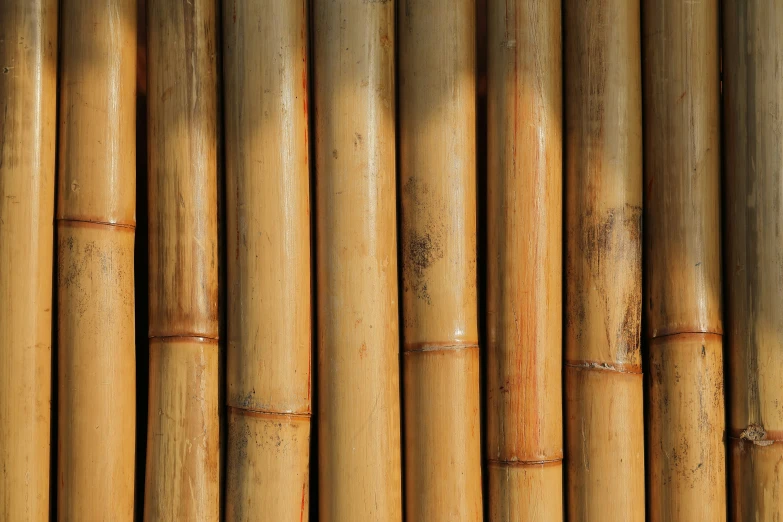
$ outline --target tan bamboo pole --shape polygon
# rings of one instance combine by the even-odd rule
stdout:
[[[487,326],[488,330],[487,373],[489,516],[492,521],[563,520],[562,462],[563,446],[561,383],[562,317],[562,79],[561,0],[490,0],[487,5],[488,65],[488,182],[487,230],[488,240]]]
[[[217,109],[216,4],[213,0],[148,0],[147,14],[149,269],[149,326],[150,346],[148,432],[144,517],[146,522],[179,520],[198,521],[219,521],[219,514],[218,313]]]
[[[482,520],[478,326],[477,315],[476,216],[476,0],[445,1],[420,0],[398,2],[400,155],[401,247],[403,286],[404,394],[406,521]]]
[[[0,0],[0,171],[0,471],[0,520],[33,522],[49,520],[52,345],[52,287],[56,98],[57,56],[57,0]]]
[[[719,52],[717,0],[698,2],[647,0],[643,3],[644,66],[645,248],[647,276],[645,303],[650,344],[649,434],[648,439],[649,514],[653,521],[688,520],[720,521],[726,519],[725,454],[723,396],[720,222]]]
[[[731,519],[739,521],[783,520],[783,471],[780,466],[783,455],[783,391],[780,384],[783,371],[783,320],[779,308],[783,300],[783,281],[779,276],[783,267],[783,251],[778,230],[783,222],[780,194],[783,187],[783,146],[780,131],[783,73],[778,66],[783,57],[783,6],[775,2],[725,0],[723,4],[723,34],[724,110],[726,187],[725,192],[727,287],[727,343],[729,358],[729,434],[731,461],[730,493]]]
[[[301,522],[308,519],[311,391],[311,282],[307,86],[307,1],[266,0],[249,2],[236,0],[224,3],[223,26],[228,220],[228,391],[229,419],[226,504],[227,521]]]
[[[362,0],[313,0],[313,62],[314,66],[316,229],[318,348],[318,449],[319,519],[323,522],[401,521],[402,517],[401,484],[400,409],[395,170],[394,2],[369,2]]]
[[[642,296],[642,119],[640,5],[638,1],[616,0],[596,2],[569,0],[564,4],[565,13],[566,195],[567,216],[565,374],[568,520],[643,521],[645,517],[644,434],[642,362],[640,348]]]
[[[58,521],[106,520],[131,521],[134,515],[135,420],[135,327],[134,296],[135,179],[136,22],[137,8],[135,0],[66,0],[61,3],[61,39],[58,208],[58,350],[59,358]]]

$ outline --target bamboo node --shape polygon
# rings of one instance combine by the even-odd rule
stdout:
[[[769,446],[775,442],[772,440],[766,440],[766,432],[762,425],[750,424],[746,429],[741,432],[740,437],[741,440],[748,440],[759,446]]]

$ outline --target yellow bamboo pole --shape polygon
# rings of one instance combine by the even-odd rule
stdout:
[[[179,520],[202,521],[219,520],[218,321],[217,134],[216,4],[211,0],[148,0],[148,181],[149,223],[149,323],[150,347],[148,439],[144,513],[146,522]]]
[[[652,521],[689,520],[726,520],[725,454],[723,396],[720,225],[720,182],[718,2],[713,0],[702,2],[671,2],[648,0],[643,3],[645,147],[645,238],[647,273],[645,305],[650,339],[649,450],[649,511]]]
[[[0,471],[0,520],[27,522],[49,521],[51,389],[52,361],[52,285],[56,99],[57,55],[57,0],[1,0],[0,5],[0,167]]]
[[[561,384],[562,310],[562,77],[561,0],[506,1],[490,0],[487,7],[488,32],[488,247],[487,324],[489,340],[487,370],[489,516],[492,521],[563,520],[562,460],[563,448]]]
[[[228,390],[229,420],[226,503],[227,521],[301,522],[308,519],[311,391],[311,326],[310,229],[307,91],[307,1],[235,1],[224,3],[223,26],[228,220]]]
[[[104,520],[132,521],[134,514],[135,421],[135,329],[134,300],[135,174],[136,19],[137,11],[135,0],[64,0],[61,6],[61,40],[58,208],[58,338],[59,364],[58,519],[62,521]]]
[[[783,182],[780,169],[783,153],[780,131],[783,73],[778,66],[783,56],[783,6],[775,2],[726,0],[723,4],[723,45],[726,199],[727,325],[730,384],[729,428],[731,460],[731,519],[739,521],[762,521],[783,519],[783,470],[779,467],[783,456],[783,391],[780,386],[783,367],[783,320],[779,305],[783,300],[783,282],[779,276],[783,267],[783,251],[778,230],[783,220],[780,193]]]
[[[313,47],[315,124],[318,351],[318,451],[319,517],[322,522],[363,522],[369,520],[398,521],[402,520],[399,379],[399,352],[395,180],[394,2],[369,2],[361,0],[313,0]]]
[[[403,281],[403,309],[406,519],[410,521],[482,520],[478,325],[477,316],[476,220],[476,51],[475,0],[460,0],[450,3],[431,0],[398,3],[399,67],[401,242]]]
[[[568,520],[644,521],[645,512],[643,385],[640,348],[642,296],[642,123],[640,2],[621,0],[590,2],[569,0],[564,4],[566,44],[565,61],[567,231],[565,381]]]

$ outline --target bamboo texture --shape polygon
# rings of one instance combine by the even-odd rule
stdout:
[[[773,2],[728,0],[723,3],[724,82],[725,192],[727,287],[727,343],[729,358],[729,435],[731,467],[730,488],[731,519],[739,521],[783,520],[783,471],[779,468],[783,455],[783,394],[780,383],[783,372],[783,320],[779,306],[783,300],[783,281],[779,278],[783,267],[783,246],[780,242],[779,228],[783,220],[781,202],[783,147],[780,129],[783,73],[778,65],[783,57],[783,6]]]
[[[369,520],[398,521],[402,519],[401,470],[395,170],[394,1],[316,0],[312,3],[315,125],[316,266],[318,330],[318,447],[319,519],[323,522],[363,522]]]
[[[216,6],[213,0],[147,0],[148,62],[148,159],[150,387],[144,515],[146,522],[177,520],[219,521],[220,462],[218,388],[218,255],[217,124]]]
[[[134,256],[136,155],[135,151],[136,43],[137,6],[135,0],[87,1],[64,0],[61,4],[61,45],[57,229],[58,239],[58,350],[59,367],[58,490],[58,521],[106,520],[132,521],[134,514],[135,427],[136,423]]]
[[[255,2],[236,1],[224,4],[224,68],[226,111],[228,227],[228,390],[229,420],[226,503],[226,519],[232,521],[266,520],[273,522],[308,520],[309,503],[309,463],[311,392],[311,285],[307,81],[307,2],[267,0]]]
[[[565,61],[567,231],[565,369],[567,480],[568,520],[643,521],[645,517],[644,436],[642,361],[640,348],[642,296],[642,118],[640,3],[621,0],[590,2],[570,0],[564,4],[566,44]]]
[[[649,334],[651,363],[649,455],[649,513],[652,521],[685,520],[726,520],[726,501],[723,391],[720,220],[720,142],[718,0],[692,3],[647,0],[644,4],[643,23],[644,44],[645,178],[645,239],[647,276],[645,304]]]
[[[0,520],[27,522],[44,522],[49,520],[52,341],[52,295],[55,144],[57,53],[57,0],[7,0],[0,3],[0,102],[3,108],[0,126],[0,470]]]
[[[401,255],[403,275],[403,380],[406,504],[405,509],[407,521],[482,520],[477,274],[476,257],[476,0],[460,0],[448,3],[435,0],[398,2],[399,55],[398,59],[401,223]]]
[[[557,0],[511,1],[491,0],[488,4],[488,102],[487,313],[488,343],[487,358],[487,385],[489,516],[492,521],[563,520],[562,464],[563,440],[561,385],[562,311],[562,74],[561,1]]]

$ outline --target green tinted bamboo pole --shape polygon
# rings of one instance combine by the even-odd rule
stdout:
[[[319,422],[318,429],[319,517],[322,522],[363,522],[369,520],[398,521],[402,520],[399,379],[399,351],[395,180],[394,1],[313,0],[313,47],[315,126],[318,343]]]
[[[645,304],[650,342],[649,445],[649,511],[652,521],[689,520],[721,521],[726,519],[726,503],[722,349],[720,223],[720,181],[718,0],[699,2],[648,0],[643,3],[645,147],[645,239],[647,275]]]
[[[488,256],[487,324],[489,336],[487,371],[489,515],[492,521],[563,520],[562,466],[563,446],[561,383],[562,313],[562,59],[560,0],[518,0],[510,2],[488,1]]]
[[[57,0],[0,0],[0,104],[3,108],[0,126],[0,470],[0,520],[32,522],[49,521],[51,389],[52,363],[52,285],[56,99],[57,53]]]
[[[567,0],[564,5],[566,42],[565,63],[567,224],[565,381],[568,520],[644,521],[645,512],[643,385],[640,348],[642,296],[642,131],[640,3],[623,0],[596,2]]]
[[[308,519],[311,391],[311,283],[307,87],[307,1],[255,0],[224,3],[223,26],[228,198],[228,388],[229,420],[226,504],[226,519],[232,521],[302,522]]]
[[[780,131],[783,73],[778,66],[783,57],[783,6],[775,2],[726,0],[723,4],[723,33],[724,109],[726,188],[725,192],[728,309],[727,324],[730,384],[729,423],[731,466],[731,519],[739,521],[762,521],[783,519],[783,470],[779,467],[783,456],[783,390],[780,385],[783,374],[783,316],[779,313],[783,298],[783,246],[778,233],[783,220],[780,197],[783,186],[783,143]]]
[[[476,51],[475,0],[444,2],[436,0],[401,1],[398,5],[399,65],[401,240],[403,279],[403,309],[406,519],[410,521],[482,520],[479,383],[479,350],[477,324],[476,210]]]
[[[149,313],[150,354],[148,439],[144,513],[146,522],[179,520],[200,521],[219,521],[218,306],[217,116],[216,6],[213,0],[148,0],[148,91]]]
[[[133,521],[134,512],[135,420],[135,327],[134,292],[135,186],[136,31],[137,9],[135,0],[64,0],[61,5],[61,45],[59,139],[58,224],[58,346],[59,362],[58,521],[104,520]]]

